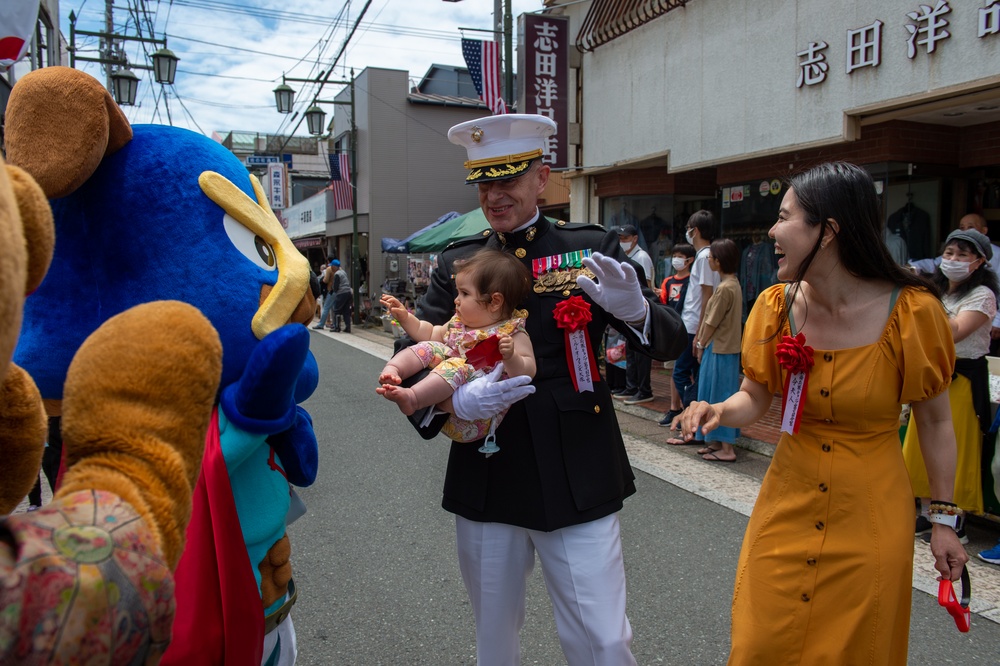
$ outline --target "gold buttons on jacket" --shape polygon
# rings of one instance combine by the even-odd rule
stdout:
[[[594,410],[595,414],[599,414],[601,410],[599,405],[595,405],[594,408]]]
[[[515,251],[515,255],[519,258],[523,259],[526,255],[526,250],[523,248],[517,248]]]

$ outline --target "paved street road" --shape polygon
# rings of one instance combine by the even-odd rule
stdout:
[[[290,528],[299,601],[294,610],[301,666],[452,665],[475,664],[474,628],[471,611],[457,568],[452,516],[439,507],[447,450],[445,439],[420,440],[391,403],[374,394],[375,380],[389,349],[364,343],[383,358],[348,345],[330,335],[314,333],[312,347],[322,369],[320,387],[307,404],[320,441],[320,478],[316,485],[301,492],[310,512]],[[735,565],[746,518],[739,512],[637,470],[638,494],[628,500],[621,515],[629,591],[628,612],[635,634],[633,648],[639,664],[724,665],[728,651],[729,611]],[[914,590],[910,665],[1000,664],[1000,625],[974,615],[972,633],[961,635],[933,597]],[[537,566],[530,580],[527,620],[522,636],[522,664],[564,665],[540,571]]]

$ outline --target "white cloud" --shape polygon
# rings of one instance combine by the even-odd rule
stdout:
[[[333,9],[329,0],[245,0],[237,5],[236,0],[177,0],[152,4],[155,37],[167,34],[168,46],[180,59],[174,90],[167,93],[171,124],[209,134],[240,130],[268,133],[288,132],[292,125],[275,110],[273,90],[281,81],[282,73],[295,78],[315,78],[336,56],[366,3],[356,0],[343,9]],[[332,75],[330,80],[346,79],[352,66],[356,73],[369,66],[405,70],[416,83],[432,64],[463,65],[459,28],[493,29],[493,0],[466,0],[457,3],[440,0],[373,0]],[[166,106],[160,100],[160,86],[154,83],[151,72],[136,70],[141,79],[137,106],[123,108],[132,123],[168,123]],[[69,10],[78,14],[77,29],[100,31],[104,30],[104,3],[89,0],[62,1],[62,33],[69,38]],[[542,0],[511,0],[515,34],[518,14],[542,9]],[[128,12],[118,9],[115,13],[116,31],[136,35],[134,19],[124,26]],[[125,49],[131,62],[144,62],[140,44],[131,41]],[[104,81],[104,73],[97,63],[77,62],[77,67]],[[296,108],[302,110],[310,84],[290,83],[298,92]],[[78,38],[77,48],[96,48],[96,38]],[[326,86],[322,97],[330,100],[341,86]],[[486,40],[491,37],[483,32],[467,31],[464,36]],[[150,53],[158,47],[145,46]],[[333,21],[342,12],[342,21]],[[304,125],[296,134],[305,134]]]

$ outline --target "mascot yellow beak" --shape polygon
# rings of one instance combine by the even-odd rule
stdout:
[[[227,213],[263,239],[273,247],[278,268],[278,281],[264,298],[252,320],[251,327],[255,336],[260,339],[289,322],[303,297],[309,290],[309,263],[294,246],[270,208],[262,188],[254,176],[249,176],[257,201],[253,201],[224,176],[212,171],[206,171],[199,176],[199,184],[203,192]]]

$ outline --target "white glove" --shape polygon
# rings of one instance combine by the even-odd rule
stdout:
[[[578,276],[576,281],[578,286],[588,294],[593,301],[613,316],[625,322],[645,321],[647,302],[644,297],[634,268],[628,262],[619,262],[615,259],[596,252],[592,256],[583,259],[583,264],[594,273],[598,281],[597,283],[585,275]]]
[[[518,376],[504,380],[499,380],[503,367],[503,363],[498,363],[495,369],[487,375],[458,387],[452,397],[452,406],[456,417],[470,421],[491,418],[509,407],[514,403],[535,392],[535,387],[530,385],[532,379],[527,376]]]

